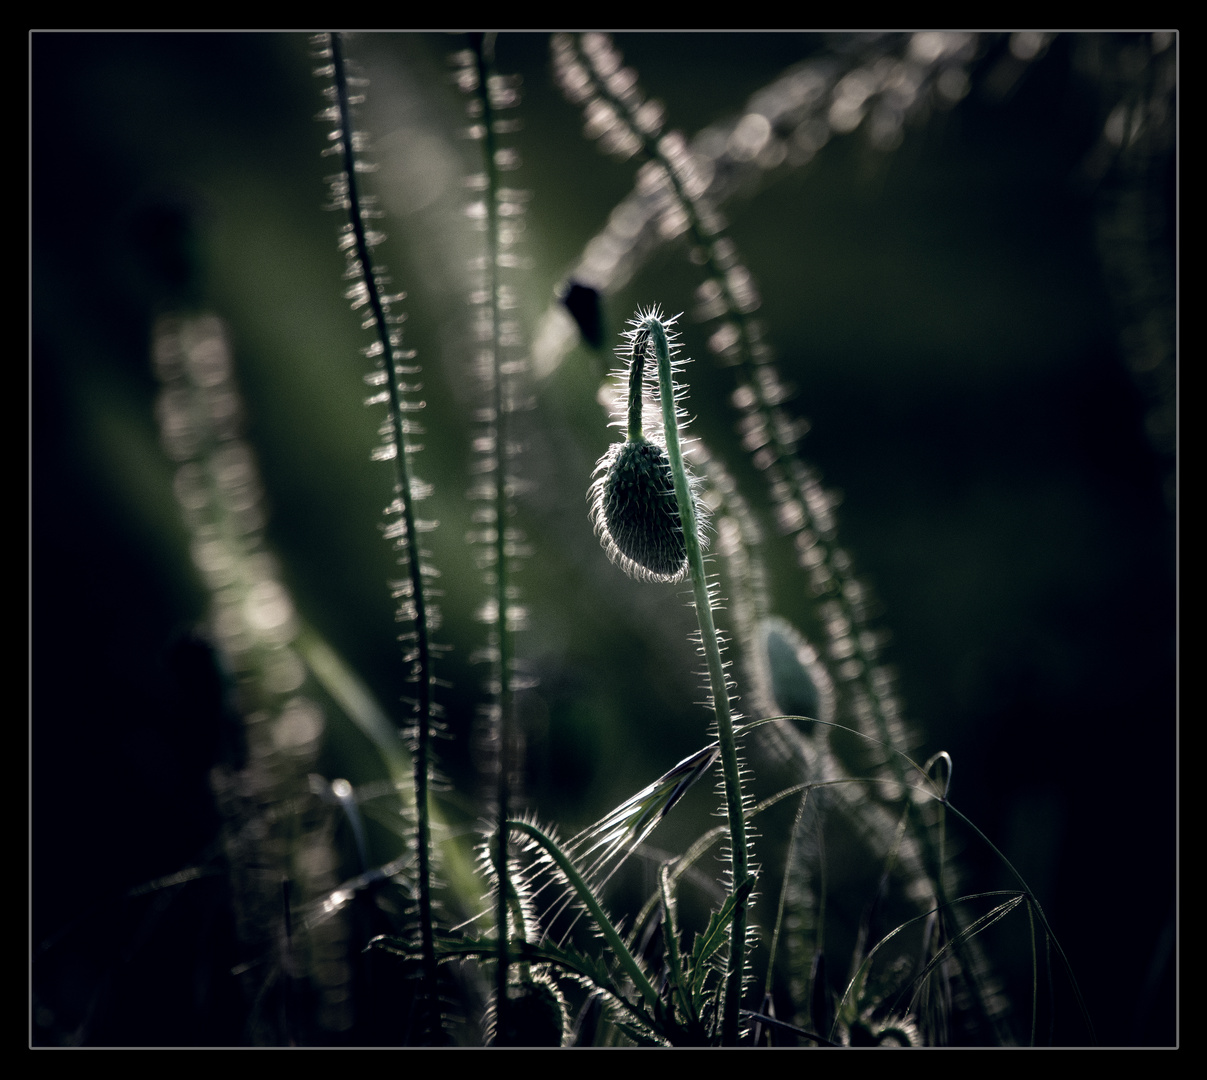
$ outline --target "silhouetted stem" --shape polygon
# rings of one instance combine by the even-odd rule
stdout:
[[[414,778],[417,815],[416,849],[419,894],[418,899],[425,1009],[425,1036],[431,1038],[441,1027],[431,897],[429,790],[431,707],[431,662],[427,608],[421,569],[403,417],[404,411],[397,367],[397,351],[370,254],[358,187],[348,91],[341,35],[332,34],[332,53],[339,108],[340,133],[348,188],[349,214],[359,263],[382,352],[389,395],[397,490],[404,526],[404,539],[414,616],[416,647],[414,686],[417,741],[414,763]]]
[[[496,628],[498,659],[497,723],[498,763],[496,802],[497,821],[495,868],[498,887],[496,914],[498,942],[498,960],[496,972],[496,1014],[498,1031],[504,1031],[503,1015],[507,1008],[508,952],[508,828],[512,699],[510,673],[511,651],[507,628],[508,613],[506,528],[507,518],[507,432],[502,370],[500,365],[498,232],[498,198],[499,180],[495,157],[494,115],[489,86],[493,34],[476,33],[471,36],[477,63],[478,95],[482,108],[483,153],[487,186],[485,196],[487,219],[487,281],[491,332],[492,392],[491,410],[493,414],[495,467],[494,513],[495,519],[494,553]]]
[[[731,851],[732,890],[736,894],[749,877],[746,828],[737,749],[729,697],[705,571],[694,502],[688,480],[679,437],[669,343],[661,320],[649,317],[640,329],[652,344],[657,361],[667,454],[671,466],[693,591],[714,706],[725,787]],[[731,945],[722,1023],[722,1045],[736,1045],[738,1038],[748,905],[743,897],[736,905],[731,926]]]

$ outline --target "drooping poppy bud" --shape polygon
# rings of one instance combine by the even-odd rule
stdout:
[[[670,464],[662,447],[642,436],[612,445],[596,467],[597,478],[591,488],[592,520],[610,558],[632,576],[640,579],[672,582],[680,580],[687,574],[686,550]]]
[[[675,488],[675,474],[662,424],[657,423],[648,437],[642,426],[643,397],[647,392],[670,402],[679,395],[679,388],[672,383],[671,370],[680,366],[672,319],[665,319],[657,308],[639,312],[623,336],[626,343],[619,351],[628,368],[618,375],[628,383],[628,404],[624,419],[627,438],[612,445],[597,464],[589,492],[591,519],[609,558],[631,576],[641,580],[665,582],[681,581],[689,572],[683,517],[690,512],[690,525],[698,539],[704,516],[696,494],[696,484],[679,457],[684,486],[690,500],[689,510],[681,510]],[[657,330],[666,365],[665,387],[656,371],[647,381],[646,362],[651,333]],[[677,429],[673,434],[675,448],[679,446]]]

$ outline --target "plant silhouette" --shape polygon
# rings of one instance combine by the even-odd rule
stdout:
[[[910,34],[878,35],[32,35],[31,1037],[35,1045],[823,1045],[1174,1044],[1176,343],[1176,34]],[[1104,825],[1102,789],[1130,756],[1157,773],[1124,821]],[[1129,851],[1129,947],[1116,945],[1120,910],[1093,887]],[[658,380],[650,320],[679,334],[678,389]],[[631,384],[635,340],[648,367]]]

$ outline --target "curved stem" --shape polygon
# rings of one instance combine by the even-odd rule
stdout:
[[[563,875],[593,920],[596,927],[615,955],[621,966],[633,983],[651,1014],[656,1014],[659,1004],[658,994],[644,971],[605,912],[589,886],[572,862],[552,839],[530,822],[516,819],[508,823],[515,831],[525,833],[538,843]]]

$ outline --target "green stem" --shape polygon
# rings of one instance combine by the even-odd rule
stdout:
[[[510,675],[511,645],[507,630],[508,607],[506,525],[508,513],[506,460],[507,429],[500,355],[498,187],[499,181],[495,158],[495,124],[489,84],[494,35],[478,33],[472,35],[478,75],[478,95],[482,108],[483,150],[487,183],[485,198],[487,217],[487,281],[491,330],[492,369],[493,373],[491,411],[493,415],[495,466],[494,514],[495,518],[494,557],[498,687],[497,695],[498,727],[497,825],[495,859],[498,894],[496,905],[498,961],[496,971],[496,1013],[499,1031],[506,1030],[502,1017],[507,1006],[509,920],[508,915],[508,834],[511,725],[513,706]]]
[[[749,859],[739,762],[729,695],[705,571],[697,517],[680,444],[669,344],[663,322],[652,316],[643,321],[637,341],[644,348],[644,339],[652,342],[657,361],[667,454],[672,470],[703,649],[706,660],[716,720],[724,780],[731,849],[732,890],[736,895],[749,878]],[[738,1040],[748,906],[744,898],[737,903],[731,926],[731,946],[722,1024],[722,1045],[736,1045]]]
[[[642,420],[646,334],[635,335],[629,369],[629,391],[627,415],[627,436],[630,441],[637,441],[644,438]]]
[[[429,810],[430,739],[431,718],[431,663],[428,617],[414,513],[402,397],[398,368],[399,353],[371,258],[358,186],[347,79],[341,35],[335,32],[331,37],[335,83],[338,95],[340,132],[348,190],[349,215],[355,241],[355,248],[381,348],[387,380],[395,455],[396,485],[404,526],[404,541],[414,613],[415,637],[414,687],[417,740],[414,768],[417,827],[416,843],[419,892],[418,898],[427,1036],[432,1038],[441,1026],[431,896],[431,844]]]

